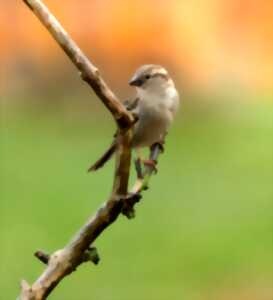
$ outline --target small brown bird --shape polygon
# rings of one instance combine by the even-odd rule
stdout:
[[[129,81],[129,85],[136,87],[137,96],[131,101],[127,101],[125,104],[128,110],[137,115],[138,119],[133,128],[133,134],[132,147],[138,150],[139,148],[152,146],[154,143],[163,141],[168,129],[172,122],[175,114],[179,106],[179,95],[176,89],[173,81],[169,75],[166,69],[158,65],[142,65],[135,73],[131,80]],[[115,138],[110,147],[95,164],[90,167],[88,171],[94,171],[102,167],[112,156],[115,152],[117,147],[117,139]],[[146,160],[145,162],[149,164],[150,162]]]

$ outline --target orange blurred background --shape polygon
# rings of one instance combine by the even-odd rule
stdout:
[[[167,1],[159,0],[143,1],[108,0],[78,1],[71,0],[61,1],[47,0],[46,4],[84,51],[101,70],[106,78],[121,88],[138,65],[145,63],[160,63],[167,66],[178,80],[191,89],[203,90],[224,88],[256,91],[272,89],[273,85],[273,1],[244,0],[240,1],[230,0]],[[43,27],[22,1],[0,1],[0,62],[5,71],[4,82],[5,89],[15,89],[15,81],[20,83],[19,86],[33,84],[33,77],[45,81],[53,81],[65,75],[61,66],[65,68],[68,63],[63,54]]]
[[[160,159],[159,174],[153,178],[151,189],[137,208],[137,218],[131,224],[122,218],[96,244],[103,259],[98,268],[83,267],[58,287],[50,299],[83,300],[90,293],[92,299],[145,300],[273,300],[273,244],[272,240],[273,218],[272,214],[273,140],[273,0],[137,0],[43,0],[84,52],[99,69],[109,85],[121,100],[135,92],[127,83],[135,69],[145,63],[161,64],[169,70],[178,88],[183,103],[166,142],[166,153]],[[0,92],[0,164],[0,289],[4,299],[14,299],[19,292],[19,281],[22,277],[33,283],[43,267],[30,255],[40,247],[49,252],[62,247],[80,225],[106,198],[112,184],[113,165],[109,164],[95,175],[87,175],[85,170],[107,147],[115,129],[109,114],[91,90],[79,77],[75,68],[47,31],[22,0],[0,0]]]

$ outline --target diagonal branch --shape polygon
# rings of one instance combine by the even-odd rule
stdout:
[[[120,127],[124,127],[132,125],[133,117],[126,109],[109,88],[101,76],[98,70],[83,53],[80,49],[63,28],[54,16],[43,3],[41,0],[23,0],[38,18],[51,34],[52,36],[67,55],[80,72],[81,76],[93,89],[96,94],[110,111]]]
[[[118,126],[119,142],[116,157],[116,162],[112,193],[109,198],[101,208],[87,222],[67,245],[62,249],[56,251],[50,255],[46,254],[41,251],[36,252],[35,256],[47,265],[45,269],[38,279],[30,286],[24,279],[21,284],[21,293],[17,300],[42,300],[46,298],[64,277],[75,271],[78,266],[85,262],[90,261],[98,263],[99,258],[96,249],[91,246],[96,239],[102,232],[106,228],[116,220],[121,212],[131,218],[134,211],[134,204],[139,201],[141,192],[146,185],[152,173],[152,169],[146,168],[144,179],[137,181],[132,193],[128,195],[128,185],[131,157],[132,126],[135,120],[131,114],[116,97],[106,84],[100,75],[98,69],[89,61],[76,44],[69,36],[41,0],[23,0],[39,19],[62,48],[80,72],[83,80],[87,82],[106,106],[113,116]],[[151,159],[156,161],[159,154],[159,149],[156,145],[151,152]]]

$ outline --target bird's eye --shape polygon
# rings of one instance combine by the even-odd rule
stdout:
[[[151,78],[151,76],[150,75],[146,75],[145,77],[147,80]]]

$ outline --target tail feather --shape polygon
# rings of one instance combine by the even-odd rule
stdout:
[[[104,166],[105,163],[112,157],[116,150],[116,144],[114,141],[111,146],[108,149],[101,157],[101,158],[96,161],[88,170],[88,172],[95,171],[99,169]]]

